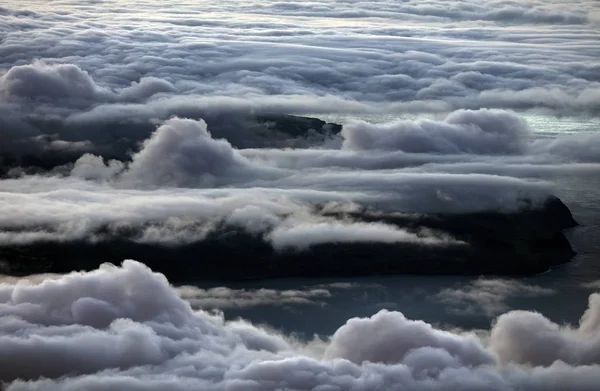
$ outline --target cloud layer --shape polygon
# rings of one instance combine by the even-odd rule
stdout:
[[[276,251],[300,251],[325,243],[402,243],[434,248],[466,245],[443,232],[358,219],[359,212],[410,219],[414,214],[513,211],[525,204],[535,206],[553,191],[552,179],[558,174],[581,173],[596,177],[600,171],[600,138],[596,132],[600,110],[599,10],[597,1],[418,1],[296,1],[161,2],[118,0],[39,3],[9,1],[0,8],[0,252],[8,248],[28,249],[31,244],[82,241],[90,244],[114,238],[169,248],[198,242],[223,229],[240,230],[266,241]],[[328,338],[304,341],[240,320],[231,322],[205,309],[246,307],[268,303],[319,305],[331,293],[325,286],[296,291],[177,288],[142,264],[128,259],[122,266],[105,265],[88,273],[0,280],[0,388],[11,390],[318,390],[597,390],[600,385],[600,296],[594,292],[578,326],[558,325],[537,312],[506,311],[505,300],[515,295],[552,295],[552,290],[501,280],[483,280],[438,294],[438,298],[461,310],[474,308],[498,316],[482,339],[472,333],[448,331],[385,309],[371,317],[350,319]],[[318,122],[280,117],[285,114],[336,116],[343,127],[340,135]],[[530,125],[532,112],[547,119],[541,126]],[[562,128],[556,116],[567,116],[576,125]]]
[[[88,273],[76,273],[44,280],[6,281],[0,284],[0,311],[3,321],[0,325],[0,379],[6,383],[6,390],[137,389],[189,390],[194,389],[288,389],[299,390],[350,389],[365,390],[374,388],[428,390],[476,389],[505,390],[524,389],[533,390],[592,389],[600,384],[597,350],[599,295],[591,294],[589,306],[578,327],[560,327],[539,314],[520,311],[510,312],[499,317],[490,330],[489,343],[472,334],[440,330],[424,322],[406,319],[401,313],[382,311],[369,318],[351,318],[327,340],[302,342],[243,321],[225,322],[221,316],[193,310],[163,278],[136,261],[125,261],[121,267],[107,265]]]
[[[0,49],[0,174],[14,179],[2,182],[0,232],[4,243],[30,243],[43,240],[98,239],[98,229],[120,234],[135,226],[141,242],[188,243],[203,237],[223,222],[268,235],[276,248],[306,247],[327,240],[362,240],[444,242],[439,235],[419,237],[392,227],[316,216],[312,208],[333,203],[344,208],[370,207],[376,210],[425,213],[515,209],[522,198],[541,200],[553,190],[543,179],[557,172],[596,172],[600,157],[600,138],[593,131],[548,136],[547,129],[530,127],[525,117],[505,109],[526,109],[573,116],[593,130],[600,82],[595,49],[598,36],[597,4],[593,1],[520,3],[466,0],[454,4],[382,1],[332,4],[316,1],[277,3],[231,1],[227,5],[174,3],[167,8],[151,2],[107,1],[101,4],[55,3],[51,11],[34,2],[4,5],[0,14],[0,30],[6,33]],[[307,125],[294,135],[273,117],[290,114],[340,115],[343,131],[331,136],[322,125]],[[406,118],[409,113],[426,113],[426,118]]]
[[[436,153],[451,154],[464,153],[493,155],[498,154],[515,154],[524,152],[528,137],[533,135],[525,120],[509,112],[488,110],[470,111],[462,110],[451,113],[443,122],[427,120],[423,121],[402,121],[394,123],[373,126],[365,122],[352,123],[344,127],[342,134],[344,138],[343,148],[354,150],[401,150],[405,152],[422,153]]]
[[[246,105],[318,110],[361,108],[367,112],[396,107],[412,110],[494,107],[505,108],[542,107],[554,110],[597,111],[598,77],[594,46],[597,39],[598,9],[594,1],[581,0],[574,4],[561,1],[519,3],[462,1],[450,7],[443,3],[398,2],[384,1],[332,5],[321,1],[294,3],[232,2],[225,6],[175,3],[167,9],[152,3],[109,2],[99,7],[61,3],[50,11],[30,3],[26,13],[9,4],[2,15],[2,26],[8,33],[1,53],[6,71],[1,83],[4,94],[12,99],[78,99],[105,104],[137,103],[180,95],[199,97],[209,95],[238,99]],[[35,61],[40,58],[65,67],[52,68]],[[37,81],[40,87],[32,91],[30,81]],[[279,96],[284,99],[277,105],[273,96]],[[323,98],[312,104],[308,98]]]
[[[99,241],[119,236],[140,243],[179,245],[200,241],[225,227],[242,230],[253,235],[261,235],[278,251],[303,249],[323,243],[411,243],[433,246],[462,244],[445,233],[426,231],[407,231],[389,223],[357,221],[348,214],[367,208],[375,213],[457,213],[477,211],[516,211],[525,199],[537,207],[552,191],[552,184],[539,178],[558,172],[597,172],[600,167],[594,151],[600,140],[595,134],[585,135],[585,142],[577,135],[549,138],[539,138],[523,118],[511,111],[487,110],[460,110],[449,114],[443,121],[425,120],[406,121],[387,124],[350,123],[320,148],[275,149],[238,149],[226,139],[213,137],[204,120],[172,118],[162,122],[127,160],[108,159],[100,155],[85,153],[77,160],[33,176],[25,169],[12,168],[0,194],[0,237],[4,245],[24,245],[38,242]]]
[[[600,90],[600,69],[597,64],[599,10],[596,1],[532,1],[524,3],[464,0],[449,6],[445,2],[387,1],[338,3],[335,7],[325,1],[282,3],[232,1],[226,5],[174,2],[167,8],[153,2],[107,1],[100,4],[56,3],[50,10],[34,2],[5,4],[0,15],[0,29],[4,36],[0,52],[0,144],[5,152],[52,155],[59,144],[62,150],[93,150],[121,156],[152,132],[154,121],[176,116],[205,119],[216,138],[226,138],[237,147],[257,146],[264,142],[246,116],[258,113],[303,113],[399,116],[408,113],[445,113],[461,109],[529,109],[564,115],[598,114]]]

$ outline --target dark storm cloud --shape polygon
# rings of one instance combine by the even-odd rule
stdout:
[[[578,327],[560,327],[538,314],[521,311],[510,312],[499,317],[490,330],[490,342],[486,343],[473,334],[445,331],[421,321],[408,319],[398,312],[382,311],[369,318],[351,318],[326,341],[317,339],[307,343],[241,321],[227,322],[221,316],[193,310],[168,283],[166,279],[134,261],[125,261],[122,267],[107,265],[89,273],[76,273],[51,279],[16,282],[9,280],[0,281],[0,311],[6,320],[0,324],[0,379],[6,382],[6,390],[145,389],[177,390],[220,389],[268,390],[275,389],[308,390],[376,389],[449,390],[459,389],[472,390],[593,390],[600,382],[597,352],[598,313],[598,294],[591,295],[589,306]]]

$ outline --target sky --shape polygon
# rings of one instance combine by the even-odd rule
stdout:
[[[597,177],[600,172],[600,4],[596,1],[433,0],[423,1],[134,1],[128,0],[6,1],[0,9],[0,247],[44,242],[102,241],[134,229],[133,241],[174,246],[199,241],[222,226],[239,228],[261,237],[277,251],[302,251],[319,243],[372,242],[448,246],[466,245],[444,232],[410,232],[389,223],[370,223],[323,215],[323,211],[346,213],[369,207],[381,213],[459,213],[469,211],[515,211],[519,197],[529,197],[536,206],[557,189],[553,177],[572,173]],[[439,295],[450,303],[481,303],[498,316],[488,330],[449,330],[384,309],[370,317],[350,319],[330,336],[307,341],[244,320],[230,321],[210,309],[240,306],[259,301],[315,301],[330,294],[331,286],[302,291],[237,292],[176,288],[137,259],[83,273],[22,280],[0,277],[0,379],[8,390],[188,390],[394,390],[597,390],[600,384],[600,295],[591,292],[588,308],[578,325],[558,325],[537,312],[508,311],[493,295],[548,295],[546,288],[486,280]],[[340,134],[287,135],[255,120],[255,116],[295,114],[334,118],[343,126]]]

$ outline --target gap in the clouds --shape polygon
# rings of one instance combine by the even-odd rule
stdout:
[[[586,299],[592,290],[578,284],[565,281],[568,271],[558,269],[543,275],[517,279],[512,278],[439,276],[389,276],[334,279],[289,279],[240,283],[203,282],[192,284],[202,290],[225,286],[229,289],[251,291],[269,290],[282,291],[299,291],[316,287],[327,290],[329,295],[301,303],[287,302],[270,302],[241,306],[223,305],[216,308],[223,312],[226,319],[233,320],[240,318],[246,319],[256,324],[264,324],[281,331],[294,334],[308,341],[316,334],[323,338],[329,336],[350,317],[368,317],[380,310],[400,311],[411,319],[418,319],[448,329],[454,328],[468,330],[488,329],[495,317],[509,310],[524,310],[540,312],[555,322],[576,324],[586,307]],[[529,294],[523,289],[504,296],[502,291],[477,286],[470,291],[475,299],[461,297],[448,299],[444,292],[460,290],[479,281],[499,281],[503,284],[521,284],[525,286],[543,286],[547,291],[540,294]],[[497,299],[490,303],[485,300],[485,295],[495,295]]]

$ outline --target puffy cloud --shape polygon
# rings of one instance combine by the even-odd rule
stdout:
[[[455,137],[453,151],[458,148],[465,150],[493,148],[507,150],[518,144],[522,154],[506,156],[475,155],[468,153],[422,153],[398,151],[319,149],[236,149],[226,140],[213,138],[204,121],[173,118],[160,125],[127,163],[86,153],[66,170],[46,176],[25,176],[3,181],[1,231],[2,243],[14,245],[43,241],[98,240],[120,235],[140,243],[182,244],[195,242],[222,228],[222,224],[243,229],[252,235],[263,235],[277,249],[293,248],[302,249],[321,243],[340,242],[419,243],[425,245],[448,245],[457,242],[441,233],[410,232],[382,223],[367,223],[321,215],[325,213],[347,214],[368,207],[383,213],[406,212],[430,213],[479,211],[484,210],[511,211],[518,207],[518,199],[529,197],[534,203],[543,201],[551,191],[550,183],[526,178],[563,170],[595,172],[596,165],[549,165],[565,157],[552,157],[550,152],[559,139],[538,139],[532,145],[527,139],[528,129],[521,118],[512,113],[483,110],[455,112],[449,115],[445,124],[465,123],[464,132]],[[417,130],[414,137],[425,137],[431,145],[443,144],[450,134]],[[385,141],[382,145],[399,148],[404,146]],[[496,141],[491,143],[482,129],[486,129]],[[348,137],[345,128],[341,137]],[[367,135],[375,138],[376,131]]]
[[[99,88],[87,72],[72,64],[64,64],[51,66],[38,61],[30,65],[14,66],[0,78],[0,92],[7,98],[25,98],[34,99],[38,98],[55,99],[83,99],[87,100],[96,99],[102,100],[109,95],[109,90]]]
[[[217,187],[230,182],[238,182],[247,178],[263,177],[268,171],[252,165],[232,147],[230,143],[223,139],[213,139],[208,131],[205,122],[182,119],[170,119],[159,127],[143,145],[140,151],[134,155],[128,171],[124,174],[124,178],[135,182],[142,186],[209,187]]]
[[[600,162],[600,134],[589,133],[591,134],[584,134],[573,137],[565,136],[560,136],[554,139],[546,140],[539,140],[532,144],[532,149],[537,153],[545,153],[563,158],[568,161],[591,162]]]
[[[589,307],[584,314],[578,328],[562,327],[552,322],[541,314],[522,311],[514,311],[500,316],[496,321],[490,336],[490,346],[498,355],[501,361],[505,363],[510,362],[538,365],[549,365],[558,360],[575,365],[596,364],[600,362],[598,330],[600,326],[600,294],[592,294],[589,299]]]
[[[59,140],[99,142],[117,129],[121,137],[142,141],[153,131],[153,120],[179,116],[206,119],[216,137],[227,137],[234,145],[250,144],[251,131],[240,138],[235,129],[245,121],[231,118],[231,113],[295,113],[392,114],[412,112],[446,113],[458,109],[500,108],[509,109],[545,109],[556,114],[598,113],[599,75],[595,49],[598,38],[596,3],[592,0],[519,3],[463,0],[455,4],[389,1],[344,3],[332,8],[327,2],[319,1],[290,6],[286,3],[240,2],[202,8],[203,21],[188,18],[200,10],[196,4],[178,4],[168,11],[150,2],[119,2],[118,13],[92,5],[57,4],[52,11],[31,3],[23,10],[5,6],[0,25],[5,37],[0,52],[0,112],[11,112],[10,125],[0,123],[1,130],[31,127],[44,134],[59,134]],[[11,142],[12,153],[29,137],[25,136],[17,144]],[[94,9],[94,23],[89,23],[89,11]],[[217,112],[227,116],[219,123]]]
[[[355,318],[350,320],[343,326],[335,332],[325,353],[325,358],[344,358],[356,363],[360,363],[364,361],[388,363],[389,364],[403,362],[409,352],[413,354],[413,358],[421,353],[435,355],[435,350],[442,350],[466,366],[475,366],[494,363],[494,357],[484,349],[476,338],[468,336],[458,336],[454,334],[434,329],[431,325],[420,321],[413,321],[406,319],[401,313],[384,310],[370,318],[364,319]],[[364,339],[364,335],[372,335],[372,338]],[[423,352],[417,351],[423,348]]]
[[[102,157],[90,154],[85,154],[75,162],[71,172],[72,175],[83,179],[99,180],[106,181],[112,179],[124,169],[124,166],[122,162],[116,160],[112,160],[105,164]]]
[[[155,77],[142,77],[139,82],[134,82],[128,87],[123,88],[118,94],[119,99],[127,101],[143,101],[159,93],[172,93],[177,91],[176,87],[166,80]]]
[[[311,389],[375,389],[450,390],[454,389],[529,390],[594,389],[600,382],[597,360],[593,353],[597,332],[598,295],[591,295],[589,310],[584,314],[579,329],[561,328],[535,313],[513,312],[501,316],[492,328],[489,347],[475,335],[440,330],[424,322],[406,319],[401,313],[382,311],[369,318],[351,318],[326,341],[302,342],[243,321],[225,322],[222,317],[200,310],[194,312],[162,275],[155,274],[143,265],[133,261],[125,261],[121,267],[106,265],[95,271],[19,282],[5,280],[0,286],[0,343],[0,376],[7,390],[142,389],[184,390],[193,389]],[[559,340],[562,350],[556,350],[552,338]],[[521,366],[519,362],[528,362],[532,366]]]
[[[353,151],[377,151],[381,154],[388,151],[387,167],[394,167],[390,160],[404,157],[404,164],[418,164],[429,158],[429,162],[444,161],[457,162],[457,158],[445,159],[438,156],[417,157],[397,154],[391,157],[388,153],[396,151],[417,154],[439,154],[454,155],[458,154],[479,155],[524,155],[523,162],[537,158],[538,163],[561,162],[598,162],[600,158],[600,137],[595,132],[582,132],[578,134],[559,134],[554,137],[539,137],[523,117],[511,111],[482,109],[480,110],[460,110],[450,113],[443,121],[425,120],[404,120],[387,123],[373,124],[362,121],[351,122],[343,127],[342,134],[343,139],[342,148]],[[473,161],[474,157],[470,156],[464,161]]]
[[[389,124],[373,125],[363,122],[350,123],[343,128],[342,134],[344,138],[343,148],[354,150],[400,150],[405,152],[424,153],[440,153],[453,154],[460,153],[483,154],[509,154],[522,153],[528,140],[533,135],[525,121],[517,115],[506,111],[486,110],[473,111],[461,110],[452,113],[443,121],[401,121]]]

